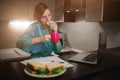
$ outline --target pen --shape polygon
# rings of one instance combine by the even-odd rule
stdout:
[[[59,61],[50,60],[52,61],[50,62],[56,62],[63,63],[65,62]]]
[[[59,61],[51,60],[42,60],[45,61],[56,62],[63,63],[64,65],[64,62],[63,61]]]

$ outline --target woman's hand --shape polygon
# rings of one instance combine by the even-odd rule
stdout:
[[[43,42],[47,42],[51,40],[51,35],[50,34],[46,34],[44,37],[44,38]]]
[[[32,43],[33,45],[36,44],[43,42],[47,42],[51,40],[51,35],[50,34],[46,34],[46,35],[39,37],[34,38],[32,39]]]
[[[50,26],[53,31],[54,29],[54,32],[57,32],[57,26],[56,22],[52,21],[51,21],[46,24]]]

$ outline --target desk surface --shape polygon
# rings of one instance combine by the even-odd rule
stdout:
[[[76,54],[73,52],[66,52],[61,54],[60,57],[65,60],[74,65],[74,67],[68,68],[66,72],[64,72],[66,73],[62,75],[54,78],[46,79],[40,79],[41,80],[74,80],[83,79],[87,77],[96,75],[97,74],[101,74],[108,71],[113,69],[117,69],[118,66],[120,66],[120,48],[112,48],[114,49],[109,49],[107,52],[109,53],[101,54],[100,57],[101,61],[100,62],[98,65],[92,65],[80,63],[67,61],[69,60],[68,59],[72,56]],[[40,78],[34,78],[25,74],[24,71],[24,67],[26,67],[22,64],[18,62],[14,62],[10,63],[0,63],[0,78],[4,79],[5,80],[9,80],[7,79],[12,80],[40,80],[38,79]]]

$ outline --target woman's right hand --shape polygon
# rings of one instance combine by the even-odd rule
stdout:
[[[46,34],[45,36],[44,34],[44,42],[47,42],[51,40],[51,35],[50,34]]]
[[[46,24],[51,27],[52,30],[54,30],[54,32],[57,32],[57,23],[53,21],[51,21]]]
[[[47,42],[51,40],[51,35],[50,34],[46,34],[46,35],[40,37],[34,38],[32,39],[32,43],[33,45],[36,44],[43,42]]]

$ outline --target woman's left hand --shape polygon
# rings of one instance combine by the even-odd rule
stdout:
[[[50,23],[46,23],[51,27],[52,31],[53,29],[56,33],[57,31],[57,26],[56,22],[52,21],[48,22]]]

